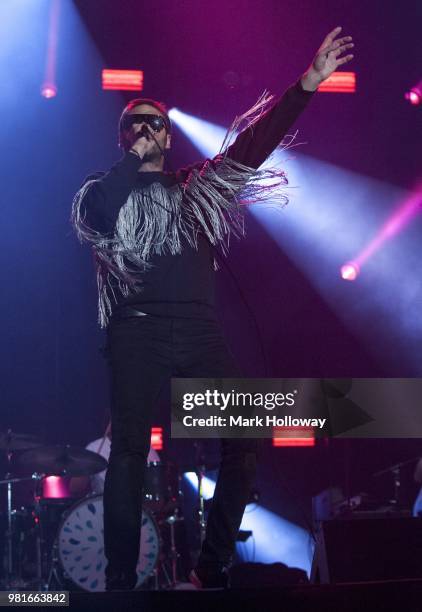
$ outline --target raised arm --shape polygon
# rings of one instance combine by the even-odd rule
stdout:
[[[338,38],[342,28],[338,26],[328,34],[321,45],[308,69],[298,81],[298,82],[286,90],[282,97],[277,101],[255,121],[238,135],[233,144],[229,146],[226,153],[231,159],[253,168],[258,168],[276,148],[309,102],[319,85],[325,80],[339,67],[353,58],[351,54],[344,55],[344,52],[354,47],[350,36]]]

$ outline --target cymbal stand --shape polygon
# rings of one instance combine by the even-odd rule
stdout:
[[[46,590],[46,585],[43,579],[43,552],[44,546],[42,523],[41,508],[40,501],[42,496],[40,488],[41,482],[46,476],[45,474],[37,474],[38,480],[34,493],[34,515],[36,527],[36,568],[37,572],[36,579],[36,583],[40,592]]]
[[[198,503],[199,507],[198,512],[199,525],[200,545],[201,549],[205,538],[206,529],[205,510],[205,502],[203,492],[203,479],[205,476],[206,468],[204,455],[202,451],[202,443],[195,440],[194,445],[196,452],[196,473],[198,481]]]
[[[30,477],[18,478],[11,478],[10,465],[13,453],[9,450],[7,451],[8,471],[5,475],[5,478],[0,481],[0,485],[7,485],[7,529],[6,533],[7,553],[7,578],[5,586],[5,590],[9,590],[12,588],[13,570],[13,532],[12,517],[13,513],[12,508],[12,485],[16,483],[34,479],[35,478],[39,478],[38,474],[34,474]]]
[[[400,504],[401,471],[400,466],[394,466],[391,470],[392,475],[393,479],[394,493],[393,499],[390,500],[390,502],[396,509],[399,508]]]
[[[17,478],[11,478],[11,463],[13,455],[13,452],[9,445],[11,441],[12,431],[9,429],[7,433],[7,444],[6,448],[7,468],[7,472],[3,481],[0,481],[0,484],[7,484],[7,529],[6,533],[7,551],[7,575],[6,590],[10,589],[12,584],[13,564],[13,549],[12,526],[12,484],[21,480]]]
[[[171,566],[171,579],[170,588],[174,588],[179,583],[177,575],[177,562],[180,555],[177,550],[175,539],[175,526],[176,522],[183,521],[183,517],[178,517],[179,509],[175,508],[173,514],[167,517],[166,521],[170,527],[170,550],[168,556],[170,560]]]
[[[206,531],[205,508],[205,501],[203,491],[203,479],[205,475],[205,465],[199,465],[197,469],[198,487],[198,491],[199,511],[198,509],[199,524],[200,542],[201,548],[205,538]]]

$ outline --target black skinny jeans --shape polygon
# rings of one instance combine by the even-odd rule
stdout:
[[[169,384],[171,376],[188,377],[240,377],[240,371],[227,347],[218,322],[214,320],[180,319],[148,315],[111,322],[108,333],[108,353],[111,367],[112,397],[112,434],[111,453],[105,481],[104,498],[104,530],[105,552],[108,562],[106,576],[122,570],[134,578],[139,549],[143,478],[150,442],[150,433],[154,407],[163,385]],[[212,571],[230,563],[243,514],[255,479],[258,439],[221,439],[222,452],[221,463],[213,500],[207,522],[206,536],[197,565]]]

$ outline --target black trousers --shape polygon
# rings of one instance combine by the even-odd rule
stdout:
[[[108,353],[111,367],[112,397],[112,434],[111,453],[105,481],[104,498],[104,530],[105,552],[108,561],[106,576],[122,571],[134,578],[139,549],[143,478],[150,442],[150,433],[155,405],[163,385],[169,384],[171,376],[188,377],[240,377],[240,371],[227,347],[218,322],[214,320],[177,319],[148,315],[111,322],[108,333]],[[258,439],[221,439],[222,457],[212,505],[208,517],[206,535],[198,565],[212,571],[230,563],[234,550],[236,538],[255,477]]]

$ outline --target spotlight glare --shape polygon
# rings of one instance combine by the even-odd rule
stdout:
[[[202,493],[205,500],[211,499],[213,497],[216,483],[211,479],[207,477],[203,477],[202,482]],[[194,489],[198,489],[198,475],[194,472],[185,472],[184,476],[189,482]]]
[[[56,69],[57,55],[58,37],[60,10],[60,0],[52,0],[50,7],[49,24],[47,48],[46,62],[44,78],[44,81],[41,87],[41,95],[47,99],[54,98],[57,94],[57,88],[55,84],[56,78]]]
[[[309,538],[307,532],[303,529],[259,505],[260,504],[247,504],[240,528],[246,530],[251,530],[253,534],[254,561],[268,563],[282,562],[289,566],[301,568],[310,573],[309,546]],[[202,492],[205,500],[213,498],[216,482],[210,478],[204,477],[202,481]],[[184,477],[196,491],[198,485],[198,478],[196,472],[185,472]],[[246,561],[251,556],[250,551],[245,556],[248,546],[237,544],[237,550],[241,558]]]
[[[405,99],[409,101],[412,105],[416,106],[422,103],[422,80],[420,80],[417,84],[413,86],[410,90],[405,93]]]
[[[405,98],[413,105],[419,105],[421,102],[422,97],[420,92],[415,89],[413,89],[405,94]]]
[[[341,276],[344,280],[348,281],[352,281],[356,280],[360,272],[360,270],[358,264],[354,262],[348,262],[342,266],[341,269]]]
[[[54,98],[57,94],[57,88],[54,84],[50,83],[46,83],[42,85],[41,90],[41,95],[47,99]]]
[[[152,427],[151,430],[151,447],[155,450],[163,450],[163,428],[161,427]]]
[[[191,141],[198,150],[204,155],[208,157],[214,157],[219,151],[226,135],[226,129],[222,127],[185,113],[176,108],[171,108],[169,112],[169,116],[172,121]]]

